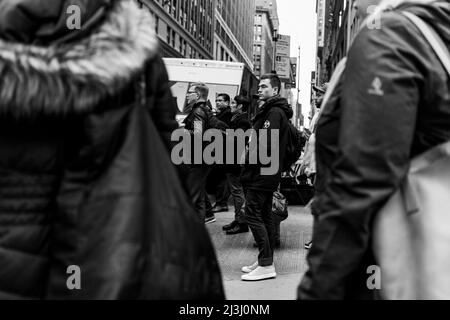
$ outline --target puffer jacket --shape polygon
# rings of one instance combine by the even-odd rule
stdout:
[[[279,96],[277,96],[267,100],[252,120],[252,127],[257,133],[257,137],[250,137],[258,143],[250,143],[246,162],[242,170],[241,179],[244,188],[249,189],[269,192],[273,192],[277,189],[281,179],[282,166],[284,159],[285,152],[289,136],[289,132],[288,121],[293,117],[293,111],[287,100]],[[271,144],[272,134],[272,130],[278,130],[279,136],[279,141],[275,141],[275,145],[278,150],[278,157],[275,157],[275,149],[273,157]],[[273,162],[269,165],[261,163],[258,154],[260,154],[260,149],[266,150],[262,152],[267,154]],[[276,173],[270,175],[262,174],[261,168],[266,168],[271,166],[277,169]],[[267,130],[267,134],[268,140],[260,139],[259,133],[261,129]],[[258,160],[256,164],[248,162],[253,158]]]
[[[420,32],[400,11],[407,10],[421,17],[437,31],[450,50],[450,1],[437,1],[426,5],[404,4],[399,8],[381,13],[382,28],[370,30],[366,25],[356,38],[349,52],[346,69],[318,124],[316,149],[317,153],[317,195],[312,207],[315,217],[313,246],[308,256],[309,268],[299,287],[298,293],[299,299],[371,299],[377,296],[377,291],[369,291],[366,284],[370,274],[366,273],[369,266],[376,265],[371,249],[371,230],[374,216],[395,192],[408,172],[410,159],[440,144],[450,140],[450,80],[441,63],[427,41]]]
[[[202,292],[198,276],[205,280],[205,270],[212,262],[214,270],[211,275],[217,282],[207,284],[218,289],[218,296],[213,293],[209,297],[223,297],[220,274],[208,236],[199,231],[201,241],[209,246],[208,262],[199,261],[193,251],[191,261],[175,251],[163,253],[166,247],[176,248],[176,243],[182,243],[190,227],[170,225],[170,218],[178,215],[180,222],[187,218],[180,211],[194,215],[187,201],[183,211],[176,207],[176,201],[183,202],[187,197],[178,187],[179,181],[171,167],[169,154],[171,133],[178,127],[175,117],[177,112],[171,96],[166,70],[158,52],[158,39],[153,30],[151,16],[131,0],[103,1],[107,6],[86,6],[80,11],[91,14],[84,20],[93,22],[82,27],[84,33],[71,37],[63,29],[39,28],[42,24],[57,25],[48,15],[53,12],[55,21],[66,19],[66,0],[52,2],[59,11],[49,10],[46,1],[8,1],[1,14],[30,18],[29,25],[0,23],[0,183],[0,299],[80,298],[85,299],[190,298],[193,291]],[[80,265],[82,290],[68,291],[66,270],[71,265]],[[185,292],[153,291],[151,281],[165,281],[168,287],[183,275]],[[150,172],[144,160],[152,157],[157,146],[148,144],[149,136],[155,142],[161,141],[160,161],[153,162]],[[186,271],[194,261],[199,274],[189,281]],[[153,209],[165,214],[167,218],[153,221]],[[145,113],[136,118],[137,104],[141,105]],[[158,229],[167,235],[156,235],[153,225]],[[14,35],[14,26],[23,28]],[[168,234],[175,234],[172,239],[165,238]],[[159,171],[166,175],[159,180]]]

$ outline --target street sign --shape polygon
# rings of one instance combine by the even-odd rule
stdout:
[[[282,80],[289,80],[290,78],[291,69],[290,50],[290,36],[286,35],[279,35],[278,41],[276,43],[276,71],[279,76]]]

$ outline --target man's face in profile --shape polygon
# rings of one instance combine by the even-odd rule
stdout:
[[[270,81],[270,79],[265,79],[260,81],[258,92],[259,98],[260,100],[265,101],[277,95],[278,95],[278,88],[276,88],[272,87],[272,85]]]
[[[198,101],[199,97],[198,92],[197,94],[196,89],[193,85],[193,87],[190,87],[186,95],[186,103],[189,104],[194,103]]]

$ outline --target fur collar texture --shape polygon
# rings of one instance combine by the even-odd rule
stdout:
[[[25,117],[39,115],[64,115],[90,112],[106,98],[115,95],[127,86],[138,73],[142,71],[146,63],[156,54],[158,43],[154,30],[151,15],[145,10],[140,10],[134,0],[119,0],[107,14],[102,24],[86,37],[71,43],[61,43],[44,47],[8,42],[0,39],[0,114],[8,114],[17,117]]]

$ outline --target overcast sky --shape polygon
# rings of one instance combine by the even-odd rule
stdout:
[[[280,34],[291,35],[291,57],[298,57],[298,47],[301,46],[300,81],[300,101],[303,106],[303,113],[305,116],[305,123],[306,127],[309,123],[307,118],[310,110],[310,88],[311,72],[315,70],[317,16],[315,11],[316,7],[316,0],[277,0],[278,8],[278,13],[280,20]]]

